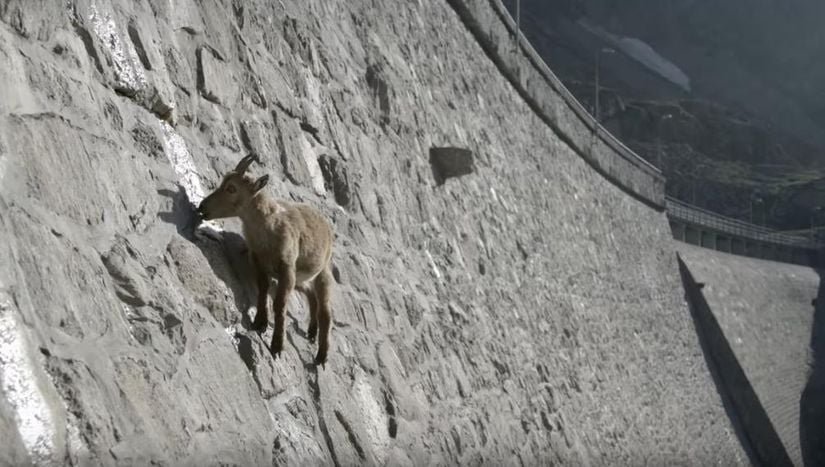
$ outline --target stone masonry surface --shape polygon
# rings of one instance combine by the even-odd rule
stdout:
[[[802,465],[800,442],[800,400],[808,378],[811,361],[810,344],[814,313],[812,301],[817,298],[820,279],[816,270],[806,267],[742,257],[678,242],[679,253],[697,280],[705,284],[702,291],[720,326],[794,464]]]
[[[1,0],[0,7],[0,291],[1,464],[207,465],[360,464],[423,465],[539,465],[740,464],[746,462],[706,368],[683,296],[666,215],[627,195],[592,169],[535,114],[492,63],[445,0],[292,2],[180,0],[38,2]],[[195,227],[191,207],[249,150],[262,155],[254,174],[271,173],[270,194],[316,204],[333,222],[336,229],[334,315],[331,355],[325,370],[310,365],[315,347],[306,340],[307,306],[295,295],[288,305],[286,350],[278,361],[265,348],[270,336],[248,332],[255,292],[237,221]],[[428,159],[430,147],[462,147],[473,151],[474,172],[437,185]]]

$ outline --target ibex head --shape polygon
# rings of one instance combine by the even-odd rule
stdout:
[[[252,162],[259,161],[258,155],[250,154],[243,158],[238,164],[235,169],[224,176],[219,186],[201,202],[197,209],[203,220],[231,217],[238,216],[249,200],[267,184],[269,176],[265,175],[255,180],[244,174]]]

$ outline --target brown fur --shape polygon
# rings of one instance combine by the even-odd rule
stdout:
[[[258,311],[251,327],[260,332],[265,331],[268,323],[267,300],[271,277],[278,280],[273,306],[275,318],[271,349],[276,358],[283,349],[285,307],[292,289],[297,289],[307,297],[310,310],[309,337],[311,341],[319,334],[316,364],[324,364],[327,357],[331,319],[330,297],[333,280],[331,270],[333,231],[328,221],[315,209],[307,205],[275,200],[266,195],[262,189],[268,181],[267,175],[255,180],[244,174],[248,166],[258,157],[250,155],[241,160],[235,170],[225,175],[219,187],[202,201],[197,209],[204,220],[228,217],[240,217],[251,260],[255,268],[258,291]]]

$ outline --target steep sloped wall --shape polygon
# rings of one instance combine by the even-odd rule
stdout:
[[[682,293],[666,218],[602,178],[536,116],[498,72],[446,2],[310,1],[306,2],[82,1],[64,3],[9,1],[0,2],[0,77],[5,84],[0,101],[0,356],[5,403],[0,406],[3,433],[15,425],[20,436],[3,454],[10,463],[25,454],[38,463],[282,464],[286,462],[352,464],[545,463],[604,464],[745,462],[705,365]],[[269,337],[247,331],[253,292],[236,221],[194,228],[191,206],[250,149],[263,155],[255,173],[273,173],[270,194],[313,203],[334,221],[336,234],[333,348],[325,370],[311,365],[314,348],[305,338],[306,306],[296,298],[289,303],[286,352],[275,361],[264,347]],[[475,173],[437,185],[428,162],[428,148],[443,145],[465,146],[475,152]]]
[[[730,346],[793,463],[803,466],[800,432],[800,401],[812,367],[811,340],[814,317],[814,302],[818,294],[820,278],[815,269],[805,267],[732,255],[690,245],[678,243],[679,253],[696,280],[704,284],[702,292]]]

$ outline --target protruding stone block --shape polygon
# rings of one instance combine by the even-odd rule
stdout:
[[[235,91],[237,85],[229,67],[223,58],[217,54],[214,50],[208,47],[202,47],[198,49],[198,87],[201,94],[205,99],[215,103],[228,106],[233,104],[235,99]]]
[[[475,171],[472,151],[463,148],[451,147],[434,147],[430,149],[430,162],[436,182],[440,185],[444,183],[446,179],[470,174]]]

